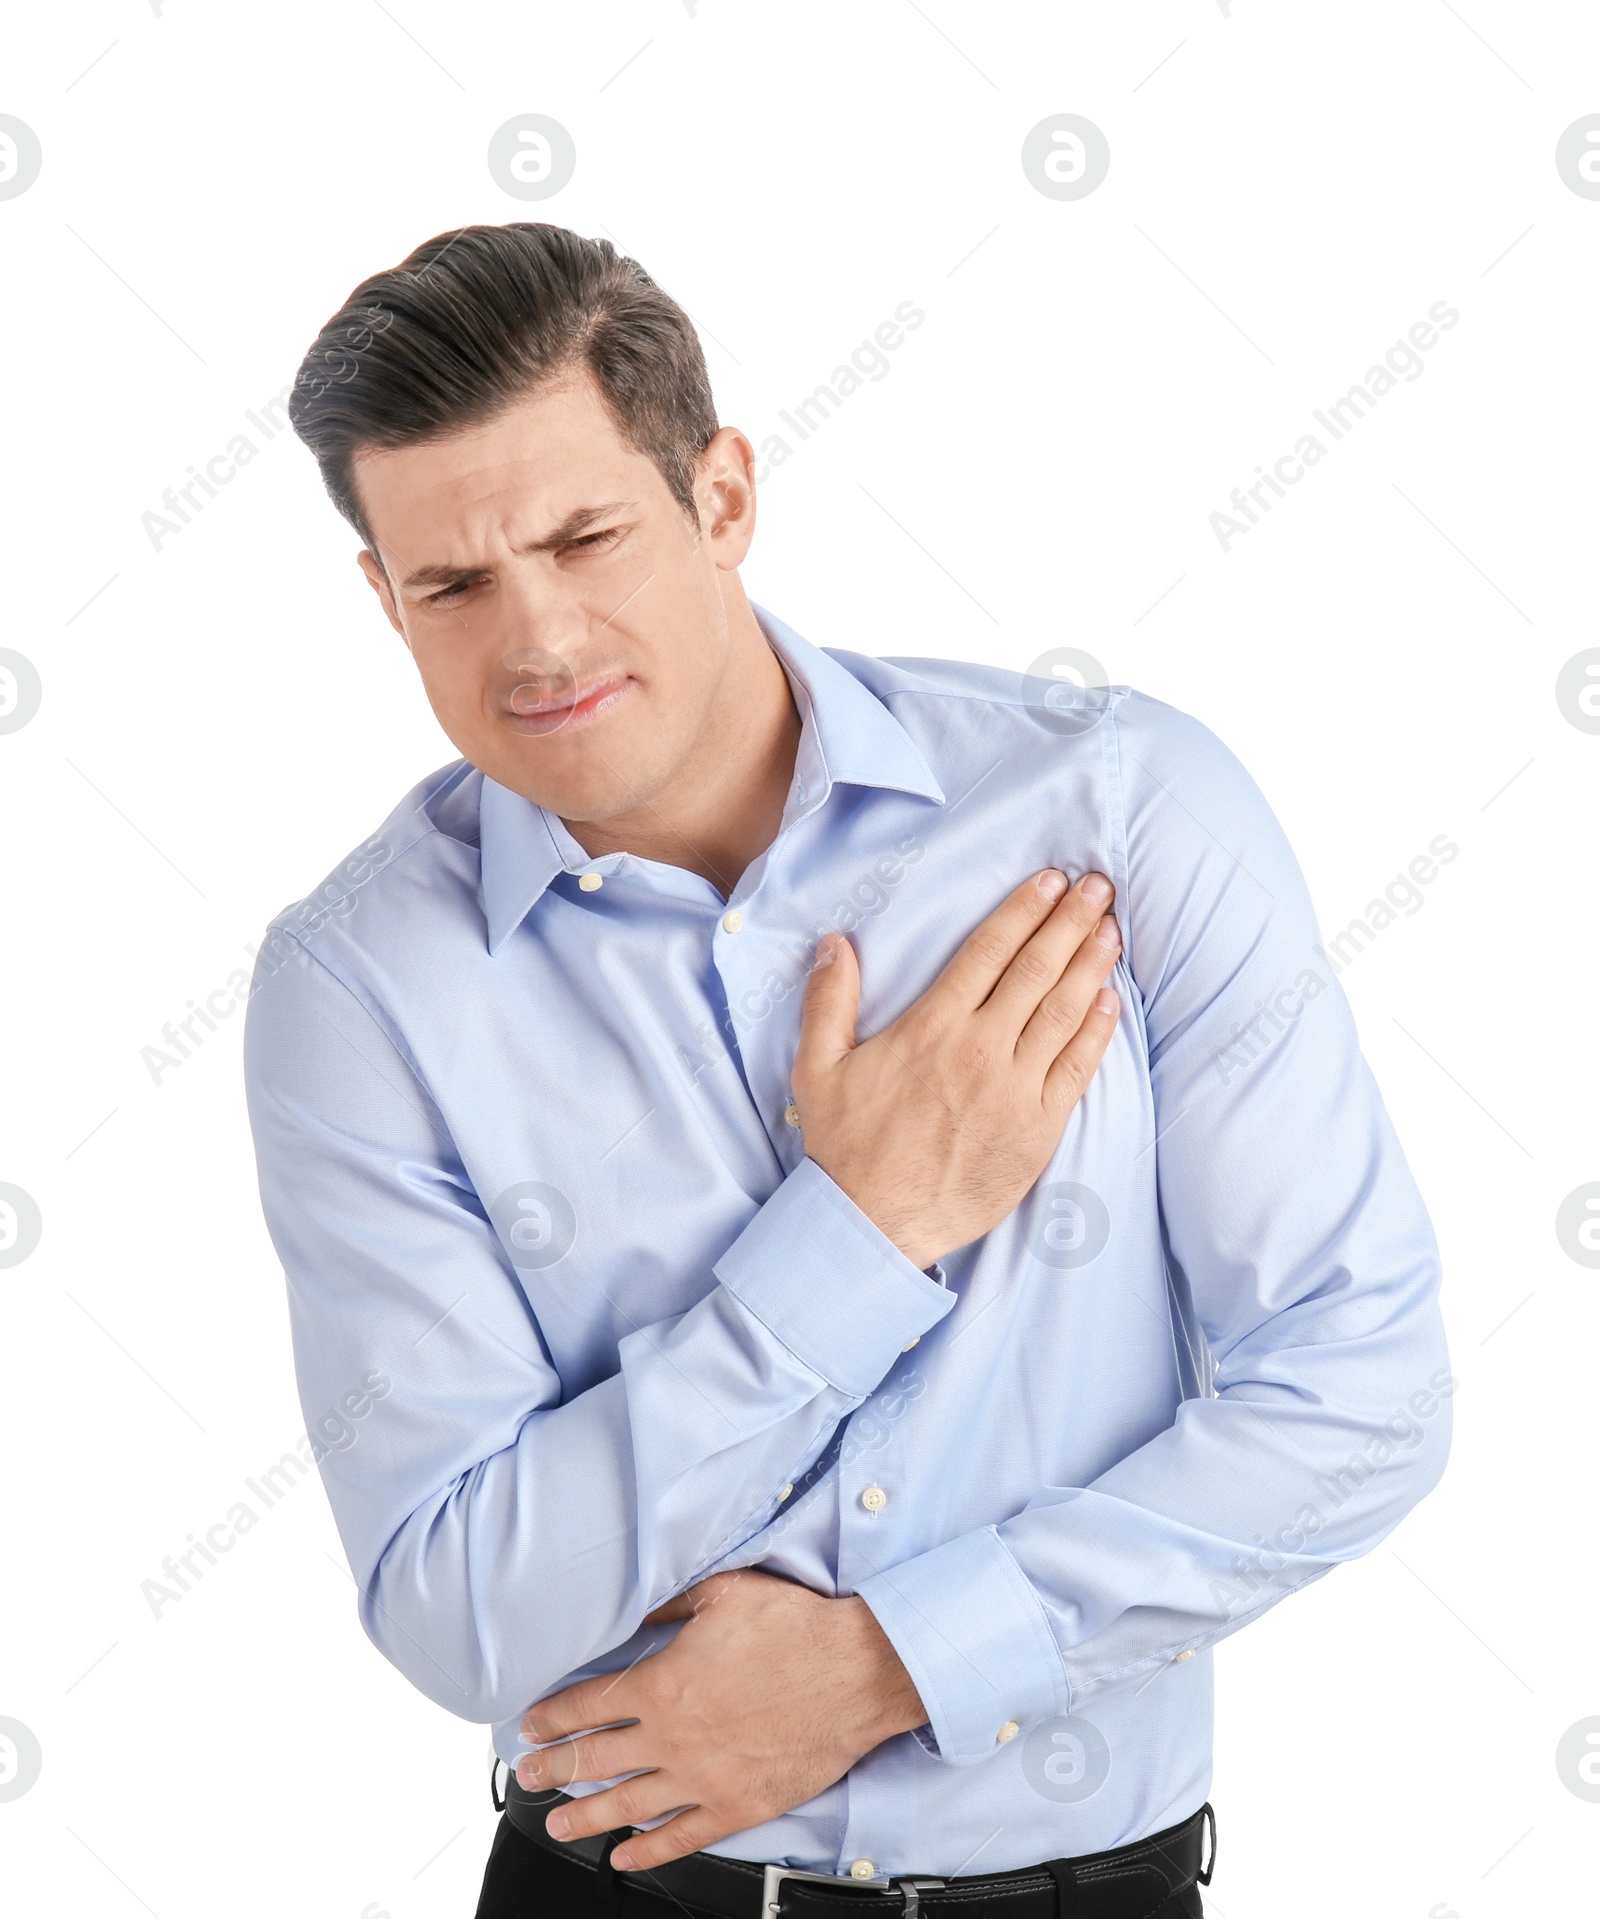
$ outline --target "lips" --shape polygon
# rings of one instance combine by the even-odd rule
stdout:
[[[529,680],[514,688],[507,703],[506,718],[514,729],[530,736],[543,736],[580,727],[609,710],[627,692],[633,682],[627,674],[607,674],[581,682],[545,688]]]

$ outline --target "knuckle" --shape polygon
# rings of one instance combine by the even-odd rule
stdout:
[[[648,1806],[648,1793],[643,1789],[648,1774],[639,1780],[629,1781],[614,1789],[616,1810],[626,1820],[643,1819],[651,1816]]]
[[[1075,1100],[1081,1095],[1090,1075],[1090,1069],[1087,1063],[1076,1054],[1066,1053],[1059,1060],[1062,1087],[1070,1098]]]
[[[996,966],[1004,965],[1012,956],[1013,944],[998,930],[988,925],[980,928],[970,937],[969,948],[973,956]]]
[[[1012,961],[1009,970],[1016,979],[1025,984],[1043,986],[1054,980],[1058,970],[1048,958],[1031,946],[1024,948]]]
[[[1059,1037],[1064,1041],[1077,1031],[1081,1023],[1081,1009],[1075,1001],[1064,995],[1052,995],[1041,1003],[1036,1016],[1047,1037]]]

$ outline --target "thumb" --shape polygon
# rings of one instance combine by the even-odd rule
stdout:
[[[860,991],[859,961],[848,940],[838,933],[829,933],[819,942],[804,996],[795,1067],[799,1075],[828,1069],[854,1048]]]

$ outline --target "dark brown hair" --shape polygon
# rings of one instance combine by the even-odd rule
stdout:
[[[562,371],[588,368],[625,442],[654,462],[679,505],[694,518],[694,464],[718,427],[703,355],[691,320],[639,265],[610,245],[547,223],[516,222],[501,226],[471,226],[435,236],[396,267],[363,281],[322,328],[298,371],[288,407],[293,429],[314,455],[331,500],[371,549],[373,542],[353,481],[357,452],[418,445],[476,425]]]

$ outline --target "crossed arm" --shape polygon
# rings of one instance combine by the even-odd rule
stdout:
[[[878,1036],[856,1044],[859,979],[854,951],[836,935],[822,946],[808,987],[793,1082],[808,1154],[915,1264],[924,1268],[1003,1219],[1039,1175],[1115,1029],[1119,1000],[1103,983],[1120,949],[1109,880],[1089,874],[1068,891],[1064,875],[1050,870],[1027,881],[969,938],[924,998]],[[677,1814],[612,1853],[618,1870],[649,1869],[770,1819],[815,1796],[882,1741],[923,1724],[928,1716],[911,1678],[864,1599],[831,1599],[755,1570],[715,1575],[651,1614],[647,1623],[685,1622],[668,1647],[619,1676],[590,1679],[542,1701],[523,1718],[523,1737],[545,1748],[518,1761],[518,1780],[530,1789],[634,1776],[553,1812],[546,1823],[557,1837],[574,1838]]]
[[[566,1397],[423,1076],[328,928],[307,967],[284,968],[252,1002],[247,1047],[267,1219],[288,1274],[302,1396],[310,1421],[380,1359],[396,1378],[376,1436],[320,1460],[373,1643],[425,1694],[469,1720],[513,1723],[567,1673],[639,1655],[632,1669],[542,1700],[524,1723],[529,1738],[567,1740],[539,1762],[547,1783],[640,1776],[567,1811],[607,1827],[675,1814],[627,1849],[646,1865],[801,1801],[915,1716],[946,1765],[978,1764],[994,1752],[996,1719],[1047,1720],[1232,1631],[1289,1591],[1376,1544],[1440,1474],[1450,1422],[1418,1405],[1449,1396],[1432,1233],[1325,962],[1316,1012],[1282,1019],[1265,1049],[1238,1036],[1303,980],[1318,928],[1291,852],[1249,776],[1202,727],[1135,699],[1118,711],[1117,903],[1154,1094],[1163,1250],[1218,1363],[1213,1390],[1086,1486],[1045,1486],[1014,1515],[870,1575],[854,1599],[828,1600],[751,1572],[695,1590],[705,1571],[771,1519],[782,1488],[955,1300],[918,1270],[1010,1212],[1043,1163],[1099,1054],[1092,986],[1110,959],[1064,984],[1098,910],[1033,897],[1024,916],[1079,937],[968,942],[974,972],[909,1025],[852,1048],[855,958],[847,945],[817,974],[796,1085],[808,1153],[715,1264],[715,1285],[689,1274],[679,1310],[620,1339],[616,1372]],[[1296,1511],[1317,1476],[1341,1473],[1358,1451],[1383,1464],[1302,1522]],[[1003,1150],[966,1167],[944,1127],[953,1109]],[[714,1777],[696,1713],[740,1764]],[[684,1398],[686,1378],[716,1395],[715,1431]],[[885,1138],[904,1123],[908,1164],[882,1175]],[[778,1717],[790,1763],[761,1759]],[[582,1736],[637,1720],[604,1749]],[[1407,1406],[1426,1424],[1398,1433]]]

